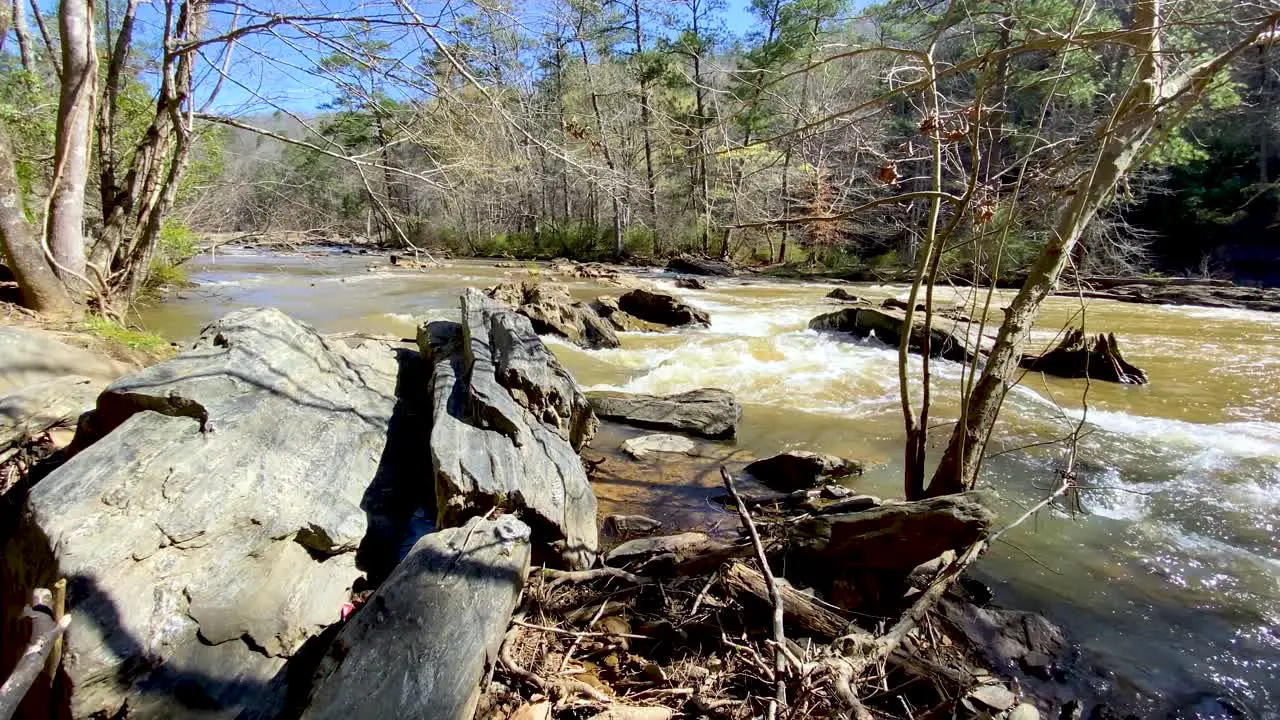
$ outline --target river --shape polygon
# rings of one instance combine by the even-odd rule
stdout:
[[[1141,387],[1094,383],[1026,377],[1005,404],[982,481],[996,493],[1002,516],[1013,518],[1053,486],[1062,451],[1055,446],[1025,447],[1062,437],[1084,417],[1086,432],[1079,449],[1082,490],[1075,512],[1048,511],[1009,534],[981,563],[979,573],[1005,605],[1041,611],[1064,627],[1091,667],[1108,668],[1088,681],[1100,695],[1134,692],[1152,698],[1151,713],[1187,708],[1177,717],[1280,717],[1280,401],[1280,314],[1086,301],[1059,297],[1048,301],[1032,342],[1044,347],[1068,320],[1082,317],[1087,330],[1116,332],[1127,359],[1147,371],[1152,383]],[[873,340],[851,341],[806,330],[808,319],[838,306],[823,297],[834,285],[743,279],[708,281],[709,290],[677,290],[668,275],[651,273],[652,282],[711,312],[711,328],[670,334],[623,334],[619,349],[585,351],[557,341],[549,345],[586,388],[668,393],[710,386],[732,390],[745,408],[734,453],[763,457],[785,449],[805,449],[862,459],[872,466],[856,487],[886,497],[901,496],[902,415],[898,402],[896,351]],[[191,261],[195,286],[143,311],[145,327],[176,340],[192,337],[206,323],[235,308],[272,305],[327,332],[362,331],[412,337],[420,321],[455,314],[458,289],[525,277],[531,265],[505,269],[464,260],[430,272],[392,271],[381,258],[321,252],[303,256],[221,251]],[[602,491],[602,504],[677,516],[690,525],[715,512],[697,487],[689,492],[612,496]],[[960,366],[938,362],[936,419],[953,418]],[[868,298],[905,297],[905,287],[862,285],[849,289]],[[587,281],[569,281],[572,294],[584,299],[621,290]],[[936,455],[949,430],[943,426],[931,440]]]

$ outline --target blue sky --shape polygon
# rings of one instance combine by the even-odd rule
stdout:
[[[232,63],[211,110],[231,114],[254,114],[273,111],[272,104],[300,114],[309,114],[323,106],[335,93],[331,82],[310,72],[319,54],[305,38],[280,39],[264,36],[258,36],[241,43],[235,50]],[[735,37],[740,37],[752,30],[757,22],[750,11],[749,0],[726,0],[726,7],[720,18],[726,32]],[[216,48],[209,48],[201,67],[206,75],[201,86],[211,88],[217,76],[212,66],[219,62]],[[139,22],[145,22],[157,35],[163,20],[158,7],[143,7],[139,14]],[[415,40],[400,53],[409,62],[419,54]],[[225,28],[228,17],[214,19]],[[331,5],[330,12],[338,12]]]

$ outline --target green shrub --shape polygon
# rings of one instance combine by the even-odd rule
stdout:
[[[149,291],[168,285],[184,286],[190,284],[189,278],[182,266],[199,252],[199,236],[184,225],[172,219],[166,219],[162,225],[154,254],[152,258],[145,289]]]
[[[134,350],[139,350],[153,354],[163,354],[168,352],[170,348],[168,341],[160,335],[142,330],[128,327],[110,319],[97,315],[87,315],[84,321],[84,330],[106,341]]]

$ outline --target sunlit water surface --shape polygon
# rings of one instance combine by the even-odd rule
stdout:
[[[1065,435],[1084,415],[1086,435],[1081,444],[1082,513],[1045,513],[1007,536],[982,563],[981,574],[1005,604],[1039,610],[1064,626],[1086,656],[1115,672],[1097,678],[1098,689],[1132,687],[1176,706],[1210,694],[1228,699],[1258,718],[1280,718],[1280,390],[1280,314],[1088,301],[1054,298],[1047,303],[1034,342],[1047,346],[1069,318],[1082,319],[1090,331],[1116,331],[1127,359],[1148,371],[1152,384],[1140,387],[1070,381],[1028,376],[1007,402],[991,450],[983,482],[997,492],[1004,516],[1014,518],[1053,484],[1061,453],[1050,446],[1019,449]],[[806,449],[868,460],[873,468],[857,485],[887,497],[900,494],[902,418],[898,397],[896,351],[880,344],[807,331],[808,319],[838,306],[822,297],[834,286],[749,279],[709,281],[709,290],[676,290],[670,276],[651,272],[652,282],[711,312],[711,328],[670,334],[623,334],[621,349],[588,351],[553,341],[551,347],[584,387],[664,394],[715,385],[733,391],[745,407],[736,454],[764,456],[786,449]],[[367,331],[411,337],[422,320],[456,315],[458,289],[526,277],[528,270],[460,260],[430,272],[391,271],[381,258],[323,253],[281,256],[232,251],[192,261],[196,286],[142,312],[147,327],[175,339],[191,338],[207,322],[240,307],[274,306],[325,331]],[[961,367],[939,362],[935,390],[937,423],[952,417]],[[661,514],[672,493],[631,489],[624,508]],[[699,491],[685,497],[684,522],[713,511]],[[870,298],[905,297],[906,287],[863,285],[853,291]],[[570,280],[573,295],[588,299],[620,288]],[[946,440],[946,427],[935,430],[934,449]]]

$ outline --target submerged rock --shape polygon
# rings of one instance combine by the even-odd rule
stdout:
[[[74,717],[128,712],[130,717],[275,717],[286,699],[285,662],[337,618],[358,576],[356,549],[376,549],[382,530],[396,524],[380,500],[395,470],[387,453],[399,374],[418,354],[372,341],[351,348],[273,310],[249,309],[233,313],[206,328],[189,352],[112,383],[100,397],[91,422],[83,423],[76,444],[100,438],[33,487],[0,567],[6,617],[12,618],[31,589],[68,577],[68,601],[76,622],[66,636],[63,667],[70,681],[69,711]],[[6,634],[6,659],[25,640]]]
[[[696,434],[715,439],[733,437],[742,412],[741,407],[730,392],[721,389],[706,388],[668,396],[656,396],[606,391],[594,391],[586,394],[598,417],[642,427],[674,430]]]
[[[509,514],[492,521],[474,517],[463,526],[425,536],[335,637],[320,665],[316,677],[316,688],[303,720],[351,720],[355,718],[439,718],[443,720],[469,720],[474,715],[486,666],[494,663],[526,575],[530,560],[529,528]]]
[[[744,468],[744,472],[771,489],[784,492],[820,487],[832,479],[861,475],[864,469],[861,463],[833,456],[804,451],[788,451],[772,457],[752,462]]]
[[[694,449],[695,443],[687,437],[665,434],[654,434],[628,439],[622,443],[621,449],[629,455],[638,460],[643,460],[651,453],[666,453],[687,454]]]
[[[693,256],[685,254],[668,260],[667,269],[671,271],[684,274],[708,276],[719,276],[728,277],[736,274],[735,268],[730,264],[724,261]]]
[[[1096,335],[1091,345],[1082,328],[1072,328],[1058,346],[1040,356],[1023,355],[1019,365],[1026,369],[1066,378],[1086,378],[1124,384],[1147,384],[1149,380],[1145,372],[1124,360],[1114,333]]]
[[[432,423],[430,445],[437,495],[439,525],[448,528],[495,508],[518,513],[532,527],[535,554],[552,548],[556,563],[579,569],[591,566],[598,546],[595,498],[576,450],[594,435],[597,420],[574,382],[536,336],[527,318],[502,308],[479,292],[468,289],[461,298],[462,323],[434,322],[419,330],[419,345],[434,370],[431,383]]]
[[[710,326],[709,314],[704,311],[685,304],[670,294],[641,289],[635,289],[621,296],[618,300],[618,305],[621,310],[646,321],[673,327],[692,325]]]
[[[655,531],[661,527],[663,523],[647,516],[637,515],[614,514],[606,517],[603,526],[607,531],[613,535],[622,537],[647,534]]]

